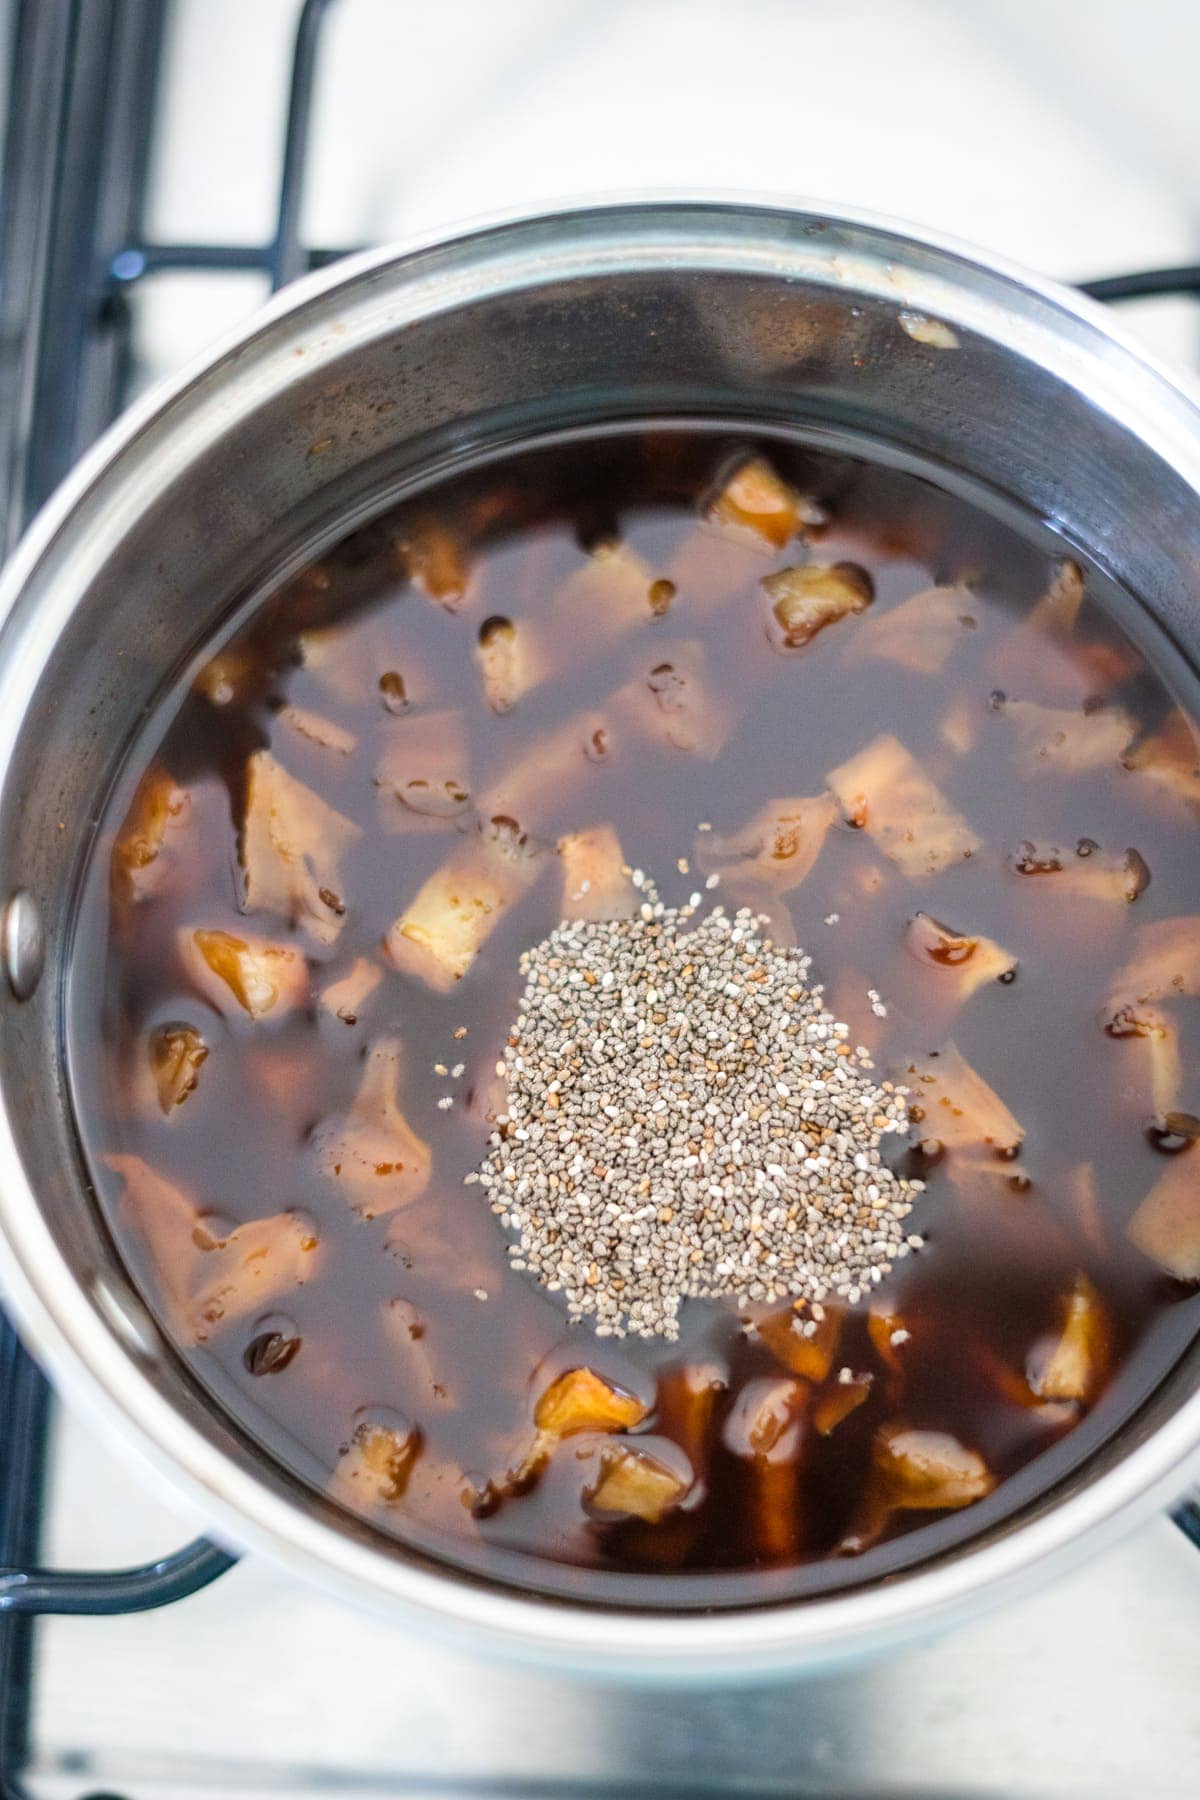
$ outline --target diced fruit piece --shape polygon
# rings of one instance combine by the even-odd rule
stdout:
[[[395,969],[421,977],[432,989],[446,991],[465,975],[502,915],[534,882],[547,859],[539,846],[531,844],[511,819],[494,818],[432,874],[388,932],[384,947]]]
[[[317,1127],[314,1138],[321,1170],[339,1185],[354,1211],[369,1219],[410,1204],[426,1190],[431,1174],[430,1148],[412,1129],[399,1106],[400,1047],[394,1040],[384,1039],[374,1046],[367,1058],[361,1082],[348,1115]]]
[[[393,543],[398,563],[409,579],[429,598],[452,612],[457,611],[467,596],[470,578],[470,570],[464,548],[453,532],[442,522],[431,516],[414,516],[397,533]]]
[[[617,834],[611,824],[604,824],[585,831],[569,834],[559,840],[558,851],[562,861],[562,918],[572,920],[611,920],[633,917],[639,909],[641,897],[631,878]]]
[[[921,1128],[924,1137],[935,1138],[947,1147],[987,1144],[1002,1154],[1014,1154],[1025,1135],[1022,1127],[992,1088],[965,1059],[952,1042],[939,1053],[910,1063],[907,1075],[914,1105],[922,1111]]]
[[[1085,593],[1084,575],[1079,565],[1069,559],[1062,559],[1056,565],[1047,589],[1030,610],[1027,622],[1039,630],[1060,638],[1069,638],[1074,632]]]
[[[265,749],[252,754],[247,764],[248,784],[241,859],[245,874],[245,906],[248,911],[271,910],[306,926],[320,943],[330,944],[340,932],[346,909],[341,865],[344,855],[361,834],[360,829],[291,775]]]
[[[1158,921],[1139,928],[1136,934],[1136,954],[1114,976],[1108,1000],[1108,1014],[1110,1018],[1126,1006],[1139,1007],[1149,1002],[1200,995],[1200,916],[1186,916]]]
[[[1187,1282],[1200,1281],[1200,1157],[1194,1151],[1172,1159],[1163,1174],[1140,1204],[1127,1229],[1129,1238],[1143,1253],[1176,1279]]]
[[[142,780],[114,845],[112,867],[120,891],[133,900],[145,900],[162,889],[169,869],[171,838],[187,827],[190,810],[190,796],[163,769],[151,769]]]
[[[1017,730],[1020,746],[1019,764],[1025,772],[1050,771],[1059,774],[1081,773],[1119,763],[1136,732],[1135,720],[1120,707],[1054,708],[1030,701],[1008,700],[1001,709]]]
[[[843,1368],[834,1379],[827,1382],[815,1399],[813,1411],[813,1424],[819,1435],[828,1436],[870,1397],[874,1379],[870,1372],[857,1373],[848,1368]]]
[[[782,549],[804,525],[821,525],[827,521],[824,510],[785,483],[764,457],[756,456],[739,463],[723,480],[718,491],[706,509],[706,517],[713,523],[738,527],[750,531],[771,549]]]
[[[488,785],[479,803],[483,817],[504,816],[516,819],[525,833],[545,832],[568,811],[567,823],[574,822],[569,812],[580,788],[608,764],[615,748],[612,722],[599,712],[579,712],[539,739]]]
[[[760,584],[767,597],[770,610],[769,636],[777,648],[793,652],[805,646],[828,625],[866,610],[874,598],[874,586],[868,573],[857,564],[840,563],[832,565],[810,564],[790,567],[763,578]]]
[[[390,728],[376,771],[375,782],[381,797],[380,819],[388,831],[402,832],[451,828],[463,820],[471,805],[466,731],[461,711],[444,711],[407,717]]]
[[[972,617],[973,597],[968,589],[954,585],[932,587],[916,594],[898,606],[876,614],[864,628],[858,643],[865,655],[885,659],[920,674],[933,675],[942,672],[952,653],[968,636],[963,621]]]
[[[974,749],[978,733],[977,710],[964,695],[951,702],[939,727],[939,738],[958,755],[967,755]]]
[[[1149,884],[1152,875],[1140,853],[1131,848],[1120,854],[1105,852],[1090,839],[1080,839],[1073,852],[1049,843],[1025,840],[1010,861],[1016,874],[1039,878],[1038,891],[1043,891],[1047,898],[1085,898],[1118,905],[1129,904],[1139,898]]]
[[[638,1424],[646,1415],[646,1408],[640,1400],[586,1367],[576,1367],[557,1377],[540,1396],[535,1406],[534,1421],[536,1430],[558,1440],[584,1432],[609,1432],[626,1430]]]
[[[382,979],[383,970],[366,956],[360,956],[346,973],[323,989],[320,997],[322,1006],[348,1025],[355,1025],[364,1006]]]
[[[197,1086],[201,1066],[209,1054],[208,1047],[197,1028],[184,1023],[172,1023],[160,1027],[152,1033],[149,1042],[149,1060],[159,1105],[163,1113],[169,1116],[184,1102]]]
[[[772,1312],[757,1321],[758,1334],[773,1354],[795,1374],[816,1383],[824,1381],[829,1374],[837,1351],[846,1309],[831,1302],[803,1308],[790,1307]]]
[[[270,1013],[285,1013],[303,1002],[309,985],[306,961],[298,950],[254,936],[240,936],[221,930],[183,927],[179,935],[180,953],[191,979],[227,1015],[231,999],[255,1021]]]
[[[923,772],[904,746],[894,736],[884,734],[829,775],[829,784],[849,821],[866,829],[881,851],[915,881],[941,872],[978,851],[982,842]]]
[[[786,892],[800,885],[815,866],[828,830],[837,817],[837,806],[831,794],[812,797],[767,801],[742,829],[730,835],[702,834],[696,839],[696,859],[702,870],[727,873],[768,887],[777,892]]]
[[[592,548],[585,563],[567,578],[553,606],[550,631],[576,647],[582,641],[591,652],[636,627],[649,623],[656,615],[651,596],[657,574],[633,548],[618,541],[603,541]]]
[[[287,705],[278,714],[280,721],[305,740],[340,756],[349,756],[357,746],[357,739],[352,732],[320,714],[294,705]]]
[[[276,1299],[302,1285],[314,1273],[319,1242],[311,1222],[291,1211],[228,1229],[204,1212],[184,1191],[161,1178],[143,1159],[133,1155],[110,1155],[105,1162],[126,1184],[121,1207],[148,1249],[177,1338],[190,1343],[204,1343],[217,1326],[263,1310]]]
[[[1017,970],[1017,959],[989,938],[963,934],[920,911],[910,920],[906,935],[907,947],[917,960],[944,973],[952,983],[960,1000],[965,1000],[980,987],[990,982],[1011,982]]]
[[[744,1504],[757,1554],[772,1561],[794,1557],[804,1536],[800,1491],[801,1462],[807,1437],[810,1390],[808,1384],[798,1380],[761,1378],[746,1383],[726,1417],[723,1438],[727,1450],[744,1461],[748,1492]]]
[[[662,644],[640,672],[614,696],[613,705],[627,716],[639,730],[667,746],[712,761],[721,752],[734,722],[727,699],[715,689],[707,678],[703,645],[695,641]]]
[[[887,1311],[878,1303],[869,1308],[867,1323],[870,1340],[878,1355],[892,1374],[901,1374],[903,1366],[903,1346],[911,1341],[911,1333],[900,1315]]]
[[[415,1427],[404,1425],[388,1426],[364,1422],[358,1425],[348,1446],[337,1464],[330,1485],[330,1496],[353,1509],[363,1511],[397,1504],[402,1498],[421,1445],[420,1434]]]
[[[1029,1358],[1026,1373],[1029,1386],[1040,1399],[1080,1402],[1092,1401],[1104,1379],[1111,1359],[1112,1327],[1098,1292],[1085,1275],[1079,1274],[1065,1303],[1061,1336],[1035,1347]]]
[[[728,1369],[715,1363],[684,1363],[663,1372],[658,1379],[655,1408],[657,1429],[681,1447],[698,1479],[702,1478],[707,1468],[712,1420],[718,1398],[727,1390]]]
[[[537,656],[529,627],[519,627],[510,619],[497,615],[484,621],[479,630],[475,657],[481,670],[486,703],[495,713],[508,712],[546,673],[544,660]]]
[[[892,1507],[904,1510],[931,1510],[956,1509],[969,1505],[991,1492],[996,1483],[981,1456],[947,1433],[890,1424],[881,1428],[874,1443],[874,1463]]]
[[[638,1518],[655,1525],[684,1498],[691,1484],[690,1480],[649,1454],[641,1447],[614,1446],[602,1453],[600,1478],[587,1497],[589,1508],[594,1511]]]
[[[1107,1019],[1106,1030],[1109,1036],[1119,1040],[1134,1039],[1144,1046],[1151,1107],[1156,1118],[1162,1119],[1177,1108],[1182,1088],[1182,1070],[1178,1030],[1168,1016],[1152,1006],[1129,1004],[1112,1013]]]
[[[1124,757],[1124,766],[1192,805],[1200,805],[1200,745],[1195,727],[1182,711],[1176,707],[1170,714],[1160,731],[1136,744]]]

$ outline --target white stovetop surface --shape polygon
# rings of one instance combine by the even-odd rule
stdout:
[[[646,0],[447,0],[435,8],[396,0],[335,0],[322,70],[306,231],[311,242],[368,243],[498,208],[605,189],[659,186],[763,189],[854,202],[949,230],[1064,278],[1195,258],[1200,241],[1195,95],[1200,9],[1190,0]],[[1162,1520],[1057,1588],[929,1646],[841,1675],[722,1697],[604,1692],[441,1652],[246,1563],[205,1593],[167,1612],[116,1621],[65,1620],[44,1625],[35,1721],[35,1794],[212,1794],[505,1791],[742,1792],[975,1797],[1193,1796],[1200,1788],[1200,1557]],[[255,240],[270,231],[286,53],[298,0],[177,0],[148,228],[162,237]],[[47,1556],[87,1567],[142,1560],[186,1536],[163,1505],[71,1419],[58,1423]],[[170,368],[259,301],[255,279],[163,277],[139,301],[142,361],[148,375]],[[1195,366],[1200,315],[1188,302],[1155,302],[1125,315],[1160,353]]]

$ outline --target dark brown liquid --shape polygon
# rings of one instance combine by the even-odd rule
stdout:
[[[1129,606],[1096,575],[1069,638],[1020,628],[1062,550],[914,477],[772,439],[762,446],[777,470],[829,509],[830,525],[782,551],[699,520],[730,441],[681,428],[594,436],[531,451],[453,479],[346,538],[257,609],[221,654],[230,680],[182,687],[165,699],[131,756],[82,892],[70,1001],[70,1058],[80,1130],[105,1216],[152,1304],[163,1286],[106,1157],[132,1153],[228,1226],[299,1209],[320,1241],[310,1279],[182,1347],[197,1374],[279,1462],[322,1489],[361,1419],[399,1417],[420,1428],[423,1443],[403,1498],[373,1516],[400,1539],[485,1573],[588,1597],[653,1605],[741,1604],[863,1579],[937,1549],[1013,1509],[1111,1431],[1171,1364],[1200,1321],[1200,1301],[1127,1240],[1125,1225],[1166,1168],[1200,1157],[1200,1145],[1157,1120],[1140,1040],[1106,1035],[1099,1019],[1114,970],[1132,955],[1137,927],[1193,910],[1199,860],[1194,816],[1176,793],[1111,759],[1085,773],[1025,772],[1010,703],[1125,706],[1143,735],[1159,729],[1173,698],[1115,621]],[[909,1222],[928,1242],[847,1316],[832,1367],[873,1374],[869,1398],[824,1437],[810,1427],[780,1499],[761,1502],[761,1469],[729,1447],[728,1417],[748,1381],[788,1374],[733,1303],[686,1301],[680,1342],[599,1339],[508,1263],[505,1236],[478,1187],[463,1184],[486,1148],[495,1070],[522,988],[517,956],[558,922],[561,884],[552,870],[500,919],[464,978],[444,993],[385,966],[379,944],[407,902],[475,824],[476,805],[563,722],[662,667],[693,641],[734,728],[715,761],[618,728],[519,824],[544,840],[606,820],[673,905],[697,888],[698,823],[733,834],[770,798],[821,794],[828,773],[884,732],[893,733],[973,828],[983,847],[931,880],[910,881],[864,830],[839,822],[786,907],[835,1011],[891,1078],[952,1039],[1025,1128],[1021,1153],[905,1151],[930,1184]],[[460,1500],[517,1465],[530,1443],[534,1402],[553,1376],[578,1364],[593,1368],[652,1408],[640,1431],[685,1438],[671,1372],[702,1364],[719,1386],[701,1440],[684,1443],[698,1480],[685,1505],[658,1524],[596,1520],[582,1504],[604,1442],[586,1435],[563,1442],[530,1492],[470,1511]],[[325,945],[271,912],[245,913],[239,848],[248,756],[262,746],[362,831],[344,858],[336,940]],[[431,1149],[433,1176],[422,1196],[386,1217],[358,1217],[318,1164],[313,1133],[352,1105],[368,1047],[388,1037],[403,1043],[403,1116]],[[831,1556],[859,1516],[879,1429],[894,1421],[954,1437],[982,1457],[998,1488],[962,1513],[901,1509],[863,1556]],[[308,999],[260,1021],[206,999],[179,959],[181,927],[267,936],[309,959]],[[874,579],[875,602],[787,654],[771,639],[760,577],[806,559],[861,564]],[[384,830],[376,767],[432,711],[462,709],[471,795],[450,766],[418,830]],[[1061,1332],[1065,1297],[1081,1273],[1095,1286],[1110,1332],[1104,1387],[1083,1403],[1038,1404],[1021,1383],[1037,1346]],[[191,796],[161,891],[138,901],[109,872],[114,835],[152,764]],[[598,543],[620,539],[651,571],[644,621],[612,634],[562,622],[560,592]],[[863,650],[881,615],[936,581],[970,584],[944,672],[911,669]],[[485,621],[541,627],[559,666],[507,711],[486,705],[477,648]],[[1018,973],[955,1001],[956,949],[920,961],[905,940],[918,911],[1015,953]],[[454,534],[472,569],[462,603],[439,605],[397,571],[430,516]],[[147,1084],[147,1041],[166,1024],[192,1025],[209,1048],[186,1098],[165,1115]],[[1054,889],[1044,845],[1081,860],[1137,851],[1136,898],[1124,904]],[[348,1022],[319,1003],[318,993],[364,956],[385,973]],[[1184,1077],[1174,1110],[1200,1112],[1197,1016],[1175,1005]],[[349,754],[314,741],[285,720],[284,706],[304,708],[352,735]],[[300,634],[333,627],[337,674],[302,661]],[[866,1323],[872,1305],[906,1330],[890,1369]],[[1080,1207],[1079,1170],[1091,1165],[1097,1208]],[[762,1524],[763,1503],[788,1513],[778,1529]],[[396,1333],[396,1299],[418,1335]]]

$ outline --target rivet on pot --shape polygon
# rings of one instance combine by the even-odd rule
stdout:
[[[30,998],[36,989],[43,970],[45,957],[45,935],[40,912],[32,896],[26,890],[19,890],[11,896],[4,909],[0,934],[0,958],[12,990],[18,1001]]]

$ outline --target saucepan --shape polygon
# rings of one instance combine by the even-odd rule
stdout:
[[[125,1598],[143,1605],[202,1582],[247,1550],[423,1630],[457,1635],[481,1650],[637,1678],[727,1679],[828,1664],[941,1626],[1047,1579],[1185,1493],[1200,1447],[1200,1342],[1180,1359],[1117,1434],[1011,1516],[899,1576],[806,1601],[696,1615],[635,1612],[548,1600],[468,1578],[397,1546],[303,1490],[228,1421],[162,1337],[107,1237],[82,1168],[63,1071],[62,993],[78,867],[123,746],[165,682],[247,594],[335,524],[367,516],[378,496],[456,459],[553,430],[610,420],[702,416],[790,425],[814,438],[971,483],[1053,525],[1127,588],[1192,661],[1200,665],[1200,405],[1080,297],[938,240],[862,215],[697,199],[606,205],[487,225],[447,240],[372,252],[297,285],[195,367],[134,407],[83,461],[29,530],[0,588],[0,1282],[30,1347],[72,1403],[116,1435],[212,1539],[126,1579]],[[104,1584],[22,1571],[0,1574],[0,1608],[81,1608]]]

